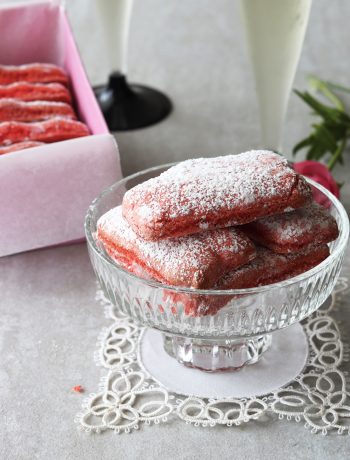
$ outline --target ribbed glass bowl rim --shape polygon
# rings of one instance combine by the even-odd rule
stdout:
[[[298,283],[312,277],[330,265],[335,259],[339,257],[345,248],[349,237],[349,220],[346,211],[340,201],[330,192],[324,187],[311,179],[304,176],[305,180],[323,193],[330,200],[337,210],[339,214],[342,225],[339,236],[335,242],[336,246],[330,256],[315,267],[299,275],[280,282],[258,287],[242,289],[224,290],[205,290],[164,284],[153,280],[147,280],[131,273],[115,263],[98,247],[91,231],[91,227],[94,210],[105,196],[118,187],[122,186],[131,180],[143,175],[159,170],[165,170],[179,163],[173,162],[167,164],[155,166],[138,172],[128,176],[106,188],[102,193],[95,198],[89,207],[85,219],[84,227],[87,241],[90,247],[98,257],[112,269],[135,282],[136,281],[145,285],[164,290],[185,293],[192,295],[220,296],[225,295],[245,295],[262,293],[273,289],[285,287]]]

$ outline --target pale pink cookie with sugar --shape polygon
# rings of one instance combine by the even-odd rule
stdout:
[[[283,254],[278,254],[273,252],[266,248],[260,247],[256,248],[256,257],[250,262],[234,270],[228,272],[219,279],[214,288],[219,290],[240,289],[246,289],[276,283],[291,278],[309,270],[319,264],[329,256],[330,252],[326,243],[321,245],[310,247],[297,253]],[[219,296],[195,295],[190,295],[183,293],[179,293],[170,296],[174,302],[182,304],[185,314],[191,316],[197,316],[214,315],[219,310],[225,306],[233,299],[240,296],[227,295]]]
[[[76,115],[71,105],[64,102],[42,101],[22,101],[10,98],[0,98],[0,122],[9,121],[32,122],[42,121],[57,117],[67,118],[72,120],[76,120]]]
[[[264,218],[243,226],[243,230],[256,242],[278,253],[286,253],[297,252],[303,250],[309,246],[328,243],[336,239],[339,233],[337,222],[328,210],[313,201],[312,205],[289,212]]]
[[[155,240],[188,235],[210,229],[225,227],[247,223],[262,217],[303,206],[312,199],[311,189],[302,176],[290,168],[286,159],[270,151],[251,151],[245,153],[214,158],[203,158],[184,161],[166,171],[159,176],[140,184],[126,192],[123,201],[123,215],[136,233],[144,239]]]
[[[32,123],[12,121],[8,122],[0,122],[0,146],[7,146],[21,142],[27,142],[32,141],[37,142],[52,143],[90,135],[89,128],[84,123],[66,118],[55,117],[41,122],[32,122]]]
[[[143,270],[148,277],[166,284],[201,289],[211,288],[225,273],[250,261],[255,257],[255,246],[244,233],[234,228],[213,230],[200,234],[155,242],[145,241],[137,235],[122,216],[122,210],[119,206],[110,210],[98,220],[96,238],[102,242],[106,251],[114,260],[125,268],[135,273],[133,266]]]
[[[0,145],[0,155],[1,155],[25,149],[45,145],[43,142],[29,141],[22,141],[24,142],[19,142],[11,145],[2,147]]]
[[[309,270],[319,264],[329,256],[330,252],[326,244],[319,245],[307,248],[296,253],[284,254],[277,254],[266,248],[262,247],[257,247],[257,257],[249,263],[237,269],[227,273],[220,279],[216,285],[216,289],[239,289],[248,288],[271,284],[287,279]]]
[[[68,75],[62,68],[53,64],[45,63],[29,63],[31,64],[15,65],[0,65],[0,84],[5,85],[20,81],[36,83],[60,83],[68,86]]]

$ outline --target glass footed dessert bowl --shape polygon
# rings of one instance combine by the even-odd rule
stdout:
[[[306,178],[312,187],[317,189],[324,199],[328,200],[329,210],[336,220],[339,228],[339,237],[330,244],[330,256],[314,268],[297,276],[278,283],[253,288],[229,290],[204,290],[166,285],[139,277],[125,270],[109,257],[101,244],[95,237],[98,219],[111,208],[121,204],[125,192],[136,185],[160,174],[174,164],[170,164],[148,169],[127,177],[111,186],[95,199],[88,210],[85,221],[85,229],[90,258],[96,275],[107,298],[122,312],[134,320],[139,325],[162,331],[164,348],[169,355],[185,365],[207,371],[235,371],[246,365],[255,363],[271,345],[274,331],[285,328],[304,319],[320,307],[330,294],[335,284],[340,271],[349,234],[349,221],[345,210],[340,202],[322,186]],[[201,306],[196,316],[189,316],[185,311],[183,300]],[[208,305],[209,312],[217,309],[216,314],[206,314],[203,305]]]

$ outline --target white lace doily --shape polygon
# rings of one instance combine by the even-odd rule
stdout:
[[[114,306],[105,298],[101,290],[97,291],[96,300],[105,307],[105,314],[111,324],[101,332],[95,357],[96,364],[103,368],[99,391],[84,400],[82,412],[77,415],[75,420],[81,430],[98,433],[105,430],[112,430],[117,433],[124,432],[128,433],[146,424],[165,422],[171,417],[177,417],[187,423],[205,427],[220,425],[235,426],[258,419],[263,416],[275,416],[301,422],[314,433],[327,434],[331,431],[350,434],[350,394],[347,390],[347,373],[342,370],[342,363],[349,359],[349,350],[341,341],[338,325],[332,315],[349,291],[347,279],[343,277],[338,280],[334,293],[317,312],[303,322],[304,330],[308,339],[309,355],[306,365],[301,373],[284,387],[263,396],[247,398],[208,398],[175,394],[157,382],[139,362],[137,350],[142,329],[136,326],[133,321],[118,312]]]

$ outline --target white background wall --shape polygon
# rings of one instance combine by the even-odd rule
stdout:
[[[135,0],[131,25],[129,52],[129,76],[132,81],[152,85],[167,92],[174,102],[175,111],[169,120],[155,127],[117,136],[121,150],[125,174],[156,163],[197,156],[222,154],[241,151],[259,145],[259,128],[253,82],[242,30],[238,0]],[[295,83],[298,88],[305,88],[305,75],[309,72],[350,86],[350,2],[346,0],[314,0],[302,56]],[[93,84],[103,83],[109,70],[104,48],[102,25],[96,9],[96,0],[67,0],[67,8],[88,73]],[[307,132],[309,124],[308,108],[292,95],[285,132],[284,152],[288,157],[292,147]]]

